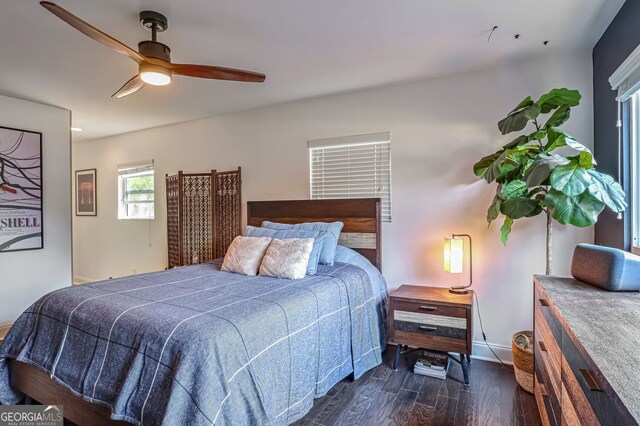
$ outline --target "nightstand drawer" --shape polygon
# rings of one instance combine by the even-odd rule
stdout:
[[[467,314],[467,309],[463,307],[455,307],[437,304],[438,303],[422,302],[407,302],[398,300],[394,300],[393,309],[397,311],[402,311],[439,316],[443,316],[459,318],[466,318]]]
[[[465,339],[458,339],[440,336],[430,335],[408,332],[396,329],[394,332],[392,342],[397,343],[404,344],[446,352],[470,353],[470,350]]]
[[[394,323],[393,327],[396,330],[420,334],[453,338],[458,339],[465,339],[467,334],[467,318],[462,318],[420,313],[404,311],[405,310],[394,309],[393,315]]]

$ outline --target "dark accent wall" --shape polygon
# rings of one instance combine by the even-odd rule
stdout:
[[[611,175],[617,178],[618,168],[618,130],[616,126],[617,112],[616,92],[611,89],[608,78],[633,51],[640,43],[640,0],[627,0],[619,12],[593,49],[594,109],[594,153],[598,163],[598,170]],[[622,220],[618,220],[615,214],[607,209],[600,217],[595,228],[595,243],[601,245],[629,250],[631,244],[630,237],[631,215],[627,212]],[[625,190],[629,195],[630,176],[628,162],[628,135],[624,133],[622,184]],[[623,133],[629,130],[623,126]],[[628,116],[628,107],[626,112]]]

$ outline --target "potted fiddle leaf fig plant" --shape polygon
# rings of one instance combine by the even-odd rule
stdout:
[[[564,225],[587,227],[595,224],[605,206],[618,213],[624,211],[627,206],[623,189],[611,176],[596,171],[596,163],[590,150],[560,128],[570,117],[571,108],[578,106],[581,98],[579,91],[562,88],[551,90],[534,102],[530,96],[526,98],[497,124],[502,135],[523,132],[494,153],[483,158],[474,165],[474,173],[489,183],[496,182],[496,193],[486,215],[489,225],[500,216],[504,216],[501,232],[501,241],[506,244],[514,221],[545,213],[547,219],[546,248],[546,274],[552,274],[552,236],[554,220]]]

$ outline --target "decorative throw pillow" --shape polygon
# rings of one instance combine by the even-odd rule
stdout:
[[[274,277],[288,279],[299,279],[304,278],[314,242],[313,238],[291,238],[282,240],[274,239],[268,247],[259,269],[259,274]]]
[[[299,229],[315,231],[319,231],[325,238],[320,256],[319,263],[326,265],[333,265],[339,238],[344,223],[339,221],[329,223],[327,222],[308,222],[296,224],[287,224],[267,221],[263,221],[261,226],[265,228],[282,230],[285,229]]]
[[[225,271],[237,273],[245,275],[253,276],[257,275],[261,262],[271,241],[271,238],[265,237],[246,237],[238,236],[233,241],[229,247],[225,256],[221,269]]]
[[[277,230],[259,227],[247,226],[245,229],[244,236],[251,237],[268,237],[277,240],[283,240],[293,238],[313,238],[314,240],[313,249],[311,253],[307,267],[307,275],[315,275],[316,273],[321,251],[326,237],[325,235],[321,235],[319,231],[314,231],[298,229],[289,229]]]

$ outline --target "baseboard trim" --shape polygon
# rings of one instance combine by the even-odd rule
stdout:
[[[100,281],[99,280],[87,277],[80,276],[74,275],[73,278],[73,283],[74,285],[83,284],[96,281]]]
[[[483,341],[474,341],[472,344],[473,355],[471,357],[472,359],[476,359],[484,361],[499,363],[500,361],[495,357],[491,351]],[[513,357],[511,347],[489,343],[489,345],[504,364],[513,365]],[[393,342],[388,345],[397,346]]]
[[[488,348],[484,341],[475,341],[472,343],[473,347],[473,354],[470,358],[499,363],[500,362],[494,355],[489,348],[490,347],[500,359],[500,360],[506,364],[513,365],[513,356],[511,347],[497,344],[490,343]]]

